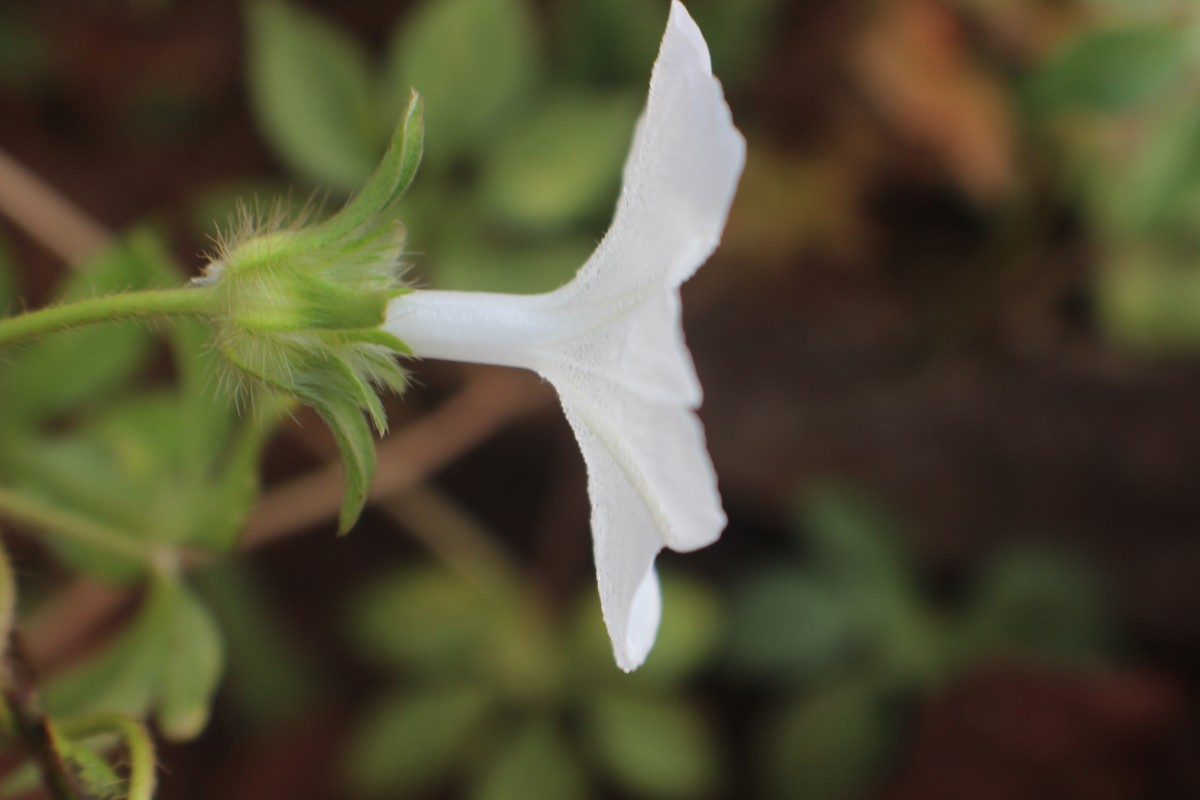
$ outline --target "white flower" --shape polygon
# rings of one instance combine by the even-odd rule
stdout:
[[[570,283],[547,294],[524,296],[461,292],[420,291],[392,300],[384,329],[402,339],[417,356],[522,367],[536,371],[556,388],[587,465],[596,566],[603,611],[619,667],[631,671],[643,662],[656,636],[662,605],[653,561],[663,547],[686,552],[713,543],[726,524],[703,431],[694,411],[701,402],[701,389],[682,333],[678,287],[703,264],[718,244],[744,162],[745,142],[733,124],[701,33],[682,5],[675,1],[650,83],[648,104],[636,130],[613,223],[599,247]]]

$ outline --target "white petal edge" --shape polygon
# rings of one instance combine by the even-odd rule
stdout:
[[[702,428],[694,412],[701,399],[700,386],[682,333],[678,287],[702,265],[718,244],[745,159],[745,142],[734,126],[698,27],[675,0],[652,76],[648,103],[634,137],[612,226],[594,253],[572,281],[554,292],[532,296],[426,291],[403,296],[391,304],[386,329],[403,339],[418,356],[519,366],[535,370],[555,386],[587,465],[595,557],[602,609],[619,667],[629,671],[642,664],[654,641],[662,611],[654,560],[664,546],[684,552],[715,542],[726,523]]]

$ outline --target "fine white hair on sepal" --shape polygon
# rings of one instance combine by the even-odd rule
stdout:
[[[695,414],[702,393],[682,331],[679,287],[709,258],[720,239],[745,159],[745,141],[734,126],[703,37],[681,3],[675,1],[653,71],[647,106],[636,128],[612,225],[600,244],[572,281],[551,293],[527,296],[421,290],[391,302],[385,329],[408,343],[416,356],[517,366],[535,370],[556,387],[566,416],[581,447],[587,467],[595,557],[602,608],[619,667],[631,671],[643,662],[655,640],[662,604],[653,562],[662,547],[688,552],[716,541],[726,523],[702,427]]]

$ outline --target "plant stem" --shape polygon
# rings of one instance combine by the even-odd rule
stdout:
[[[80,740],[103,734],[116,733],[125,742],[129,767],[129,774],[127,800],[152,800],[156,782],[155,768],[156,760],[153,743],[145,725],[125,715],[113,713],[100,713],[57,723],[57,733],[73,740]]]
[[[7,652],[8,642],[15,616],[16,598],[16,592],[15,577],[2,540],[0,540],[0,658]]]
[[[48,307],[0,320],[0,347],[64,329],[103,322],[127,319],[169,315],[211,315],[217,313],[216,296],[211,288],[199,287],[149,290],[107,295]]]
[[[81,800],[86,794],[75,778],[59,750],[52,726],[41,710],[34,677],[18,637],[14,637],[4,662],[4,669],[0,675],[0,694],[4,708],[4,717],[11,734],[37,769],[44,787],[54,800]]]
[[[0,487],[0,515],[14,520],[49,529],[55,533],[108,551],[153,566],[151,554],[132,539],[121,535],[105,526],[60,510],[29,496],[5,487]]]

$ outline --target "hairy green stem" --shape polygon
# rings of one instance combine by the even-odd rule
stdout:
[[[60,510],[35,498],[9,488],[0,486],[0,516],[39,527],[49,529],[60,535],[154,566],[151,554],[137,542],[116,532],[105,526]]]
[[[129,766],[129,772],[127,800],[152,800],[156,783],[156,758],[152,740],[145,725],[125,715],[113,713],[98,713],[61,722],[56,726],[58,734],[70,739],[79,740],[103,734],[117,734],[125,744]]]
[[[210,316],[218,312],[216,293],[209,287],[189,287],[176,289],[148,290],[108,295],[47,307],[0,320],[0,347],[69,328],[117,320],[173,315],[189,315]]]

